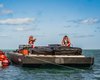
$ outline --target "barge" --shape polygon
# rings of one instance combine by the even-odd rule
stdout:
[[[79,67],[89,67],[93,65],[94,63],[94,57],[87,57],[82,54],[82,50],[81,48],[73,47],[67,47],[56,44],[51,44],[53,45],[43,46],[38,46],[34,48],[31,48],[30,45],[20,45],[18,50],[11,52],[8,53],[8,56],[10,60],[14,63],[18,64],[22,66],[38,66],[38,67],[42,65],[62,65],[66,66]],[[26,49],[30,52],[26,55],[22,54],[23,53],[19,51],[24,49]]]

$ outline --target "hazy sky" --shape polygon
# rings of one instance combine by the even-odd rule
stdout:
[[[70,39],[73,46],[79,47],[87,49],[100,49],[100,0],[0,0],[0,49],[17,49],[20,43],[21,44],[27,44],[29,35],[32,35],[37,39],[35,43],[36,46],[40,45],[56,44],[60,44],[63,36],[66,35],[68,35]]]

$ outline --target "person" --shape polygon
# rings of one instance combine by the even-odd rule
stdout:
[[[29,36],[29,39],[28,44],[32,46],[33,49],[35,46],[34,47],[34,43],[36,40],[37,39],[32,36]]]
[[[22,50],[22,54],[25,55],[29,55],[29,50],[25,48],[23,49]]]
[[[69,38],[67,38],[69,37],[65,35],[63,38],[62,42],[62,46],[65,46],[70,47],[71,43]]]

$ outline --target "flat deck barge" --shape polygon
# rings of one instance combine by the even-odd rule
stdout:
[[[20,53],[16,52],[9,52],[8,55],[11,61],[22,66],[26,66],[28,65],[35,66],[52,64],[53,65],[63,65],[67,66],[80,67],[89,67],[93,65],[94,63],[94,57],[87,57],[82,54],[82,50],[79,48],[72,47],[70,48],[65,47],[61,46],[44,46],[46,47],[40,46],[42,47],[37,47],[33,49],[29,48],[28,48],[30,52],[28,55],[24,55]]]

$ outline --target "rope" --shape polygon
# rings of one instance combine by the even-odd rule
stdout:
[[[69,69],[67,68],[71,69],[78,70],[80,70],[84,71],[84,69],[80,69],[72,67],[62,65],[50,62],[51,61],[46,61],[42,59],[34,58],[34,59],[45,62],[51,64],[61,67]]]

